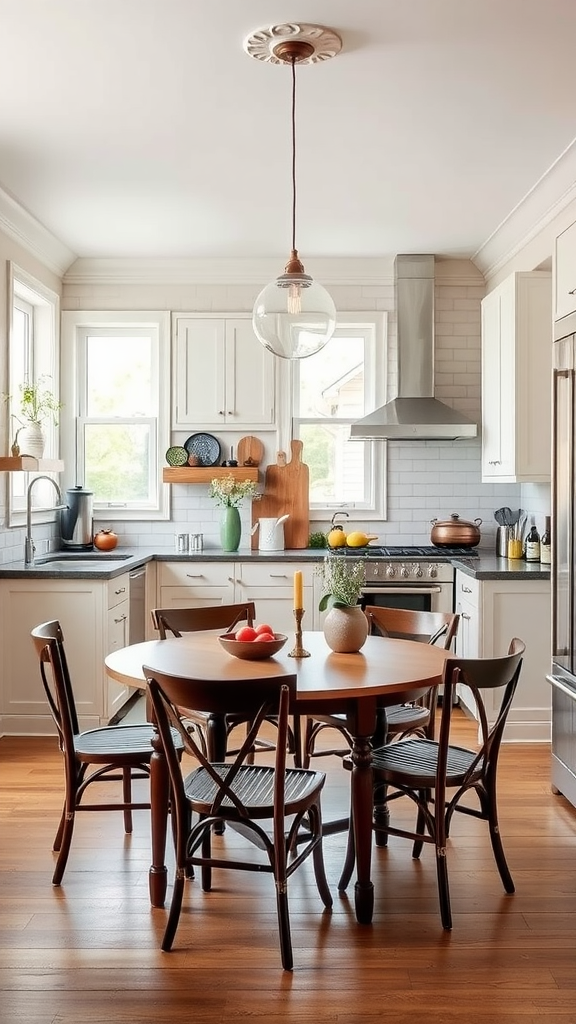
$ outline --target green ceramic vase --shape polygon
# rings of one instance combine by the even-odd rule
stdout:
[[[237,507],[225,507],[223,514],[220,533],[221,539],[221,546],[223,550],[233,552],[238,550],[241,537],[241,521],[239,511]]]

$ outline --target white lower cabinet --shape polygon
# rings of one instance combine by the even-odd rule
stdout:
[[[505,655],[512,637],[518,637],[526,643],[526,652],[517,691],[508,719],[505,735],[505,741],[550,741],[551,703],[550,687],[545,678],[550,666],[551,587],[548,580],[476,580],[457,570],[456,577],[456,610],[461,616],[456,643],[457,655],[463,657],[497,657]],[[476,717],[475,703],[468,688],[461,685],[458,690],[460,702]],[[497,709],[489,698],[486,706],[490,721],[494,720]]]
[[[301,570],[303,574],[303,592],[305,611],[303,629],[316,628],[316,617],[313,582],[313,564],[285,562],[246,563],[240,562],[162,562],[158,563],[158,606],[162,608],[226,604],[235,602],[254,601],[258,620],[268,622],[276,632],[290,633],[294,631],[295,623],[293,612],[293,589],[294,571]]]
[[[0,730],[2,734],[31,735],[53,734],[55,730],[42,685],[38,660],[29,634],[39,623],[56,619],[61,623],[81,729],[93,728],[106,723],[130,695],[129,687],[110,686],[104,667],[104,658],[108,652],[128,643],[129,607],[129,574],[108,581],[37,579],[5,579],[0,582],[0,617],[2,637],[2,657],[0,667]]]

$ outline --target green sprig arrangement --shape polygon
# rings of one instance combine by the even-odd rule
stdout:
[[[323,594],[319,604],[319,610],[323,611],[335,607],[355,607],[364,587],[366,576],[366,569],[365,562],[360,560],[353,560],[345,556],[329,555],[316,568],[316,573],[321,577]]]

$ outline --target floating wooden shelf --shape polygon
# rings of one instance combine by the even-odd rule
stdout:
[[[184,466],[182,467],[163,467],[163,482],[172,483],[208,483],[213,479],[223,478],[232,475],[234,480],[258,482],[258,467],[196,467]]]
[[[19,456],[17,457],[0,457],[0,471],[15,472],[62,472],[64,469],[64,464],[62,460],[46,459],[38,459],[28,456]]]

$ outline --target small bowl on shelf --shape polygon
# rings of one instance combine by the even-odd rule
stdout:
[[[222,635],[218,637],[220,644],[228,653],[237,658],[244,660],[263,660],[273,656],[279,652],[285,644],[287,640],[287,636],[279,633],[274,633],[274,640],[237,641],[228,634]]]

